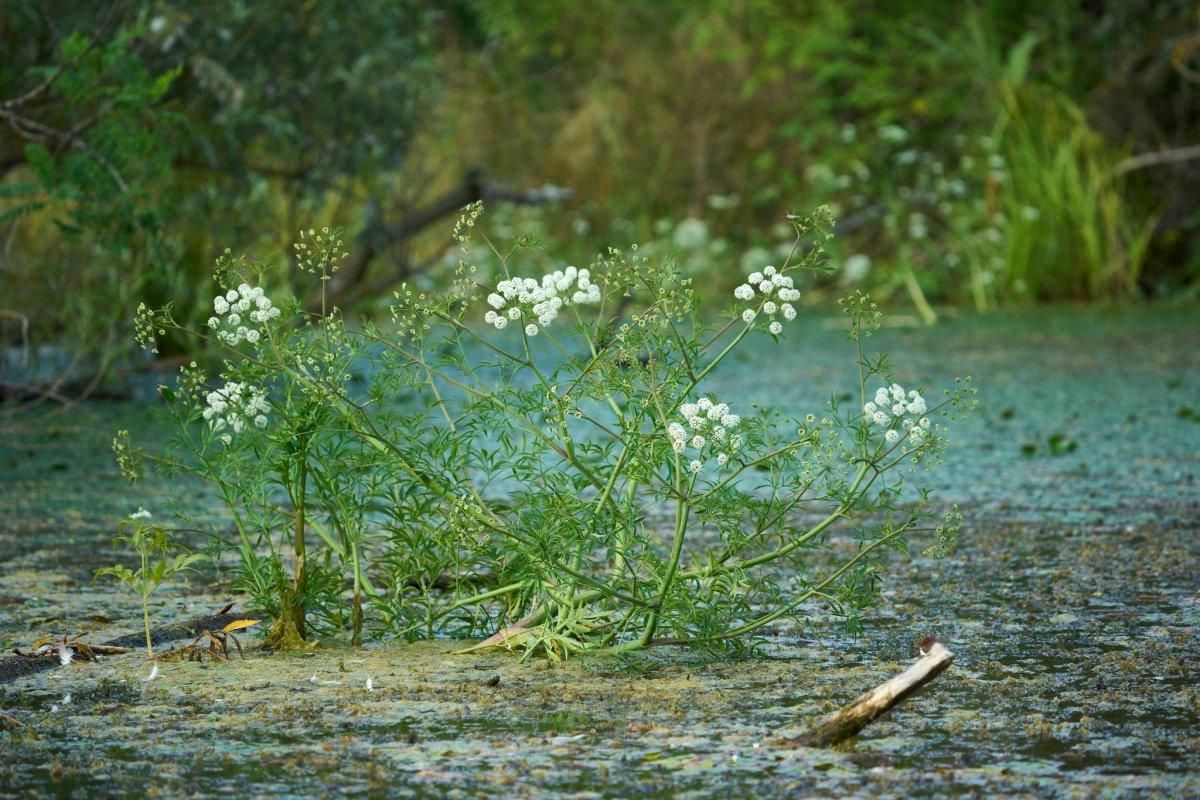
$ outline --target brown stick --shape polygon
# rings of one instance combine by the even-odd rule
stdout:
[[[922,650],[924,655],[907,670],[883,683],[833,714],[824,721],[801,736],[788,740],[790,744],[811,747],[829,747],[852,737],[866,726],[912,694],[939,674],[953,662],[953,654],[939,643],[934,642]]]

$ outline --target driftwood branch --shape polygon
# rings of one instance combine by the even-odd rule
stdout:
[[[788,740],[791,744],[812,747],[828,747],[851,738],[866,726],[911,695],[938,675],[952,663],[953,655],[941,643],[934,642],[922,648],[923,656],[907,670],[873,689],[833,714],[824,721],[801,736]]]

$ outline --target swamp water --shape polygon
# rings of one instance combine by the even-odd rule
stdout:
[[[669,797],[871,796],[1200,797],[1200,317],[1193,311],[1057,311],[951,319],[932,329],[887,328],[867,343],[891,354],[901,383],[922,386],[931,399],[957,375],[973,375],[981,403],[976,415],[952,428],[953,448],[931,478],[943,503],[959,502],[968,520],[959,549],[942,560],[895,557],[863,634],[854,639],[818,610],[804,625],[775,627],[758,656],[732,661],[665,649],[635,658],[521,663],[506,654],[455,655],[456,643],[379,643],[360,650],[328,645],[309,655],[261,655],[219,664],[167,663],[153,683],[137,653],[43,672],[0,685],[0,709],[38,733],[35,740],[10,724],[0,734],[0,795],[13,796],[210,793],[294,795]],[[138,630],[140,611],[131,597],[91,574],[115,558],[109,544],[117,520],[140,506],[162,508],[168,495],[201,507],[204,493],[194,484],[124,483],[107,451],[113,429],[125,427],[144,440],[154,435],[152,416],[145,407],[99,403],[0,445],[0,647],[25,647],[41,635],[87,630],[93,643]],[[735,403],[774,402],[801,414],[853,385],[848,344],[831,322],[797,324],[780,347],[764,341],[755,355],[716,372],[708,389]],[[912,643],[932,633],[957,655],[950,670],[841,750],[789,749],[780,743],[907,665]],[[156,598],[155,619],[160,625],[210,613],[227,600],[221,577],[168,587]]]

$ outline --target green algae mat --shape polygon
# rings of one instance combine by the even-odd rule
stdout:
[[[954,446],[935,476],[939,502],[959,503],[968,519],[959,549],[944,559],[895,558],[864,632],[853,638],[818,608],[804,626],[777,625],[753,654],[737,660],[663,649],[639,657],[520,662],[502,653],[456,655],[460,642],[377,642],[357,651],[333,641],[303,655],[250,652],[227,663],[166,662],[152,681],[138,652],[43,671],[0,684],[0,796],[67,796],[231,794],[242,796],[388,795],[402,797],[693,797],[858,796],[1197,797],[1200,789],[1200,314],[1193,310],[1104,311],[1060,310],[950,319],[934,328],[887,327],[877,338],[909,383],[936,386],[968,373],[979,390],[980,411],[953,430]],[[118,520],[139,507],[208,507],[201,486],[152,482],[130,486],[121,479],[107,449],[114,429],[158,431],[147,404],[93,404],[0,442],[0,646],[24,648],[43,635],[85,632],[96,643],[138,632],[137,601],[92,574],[117,558],[109,543]],[[766,347],[719,376],[723,397],[812,409],[851,385],[835,320],[813,319],[787,347]],[[912,662],[912,644],[931,633],[956,653],[955,664],[922,692],[837,750],[790,748],[783,741]],[[211,614],[228,602],[228,573],[218,570],[172,586],[156,597],[153,622],[159,627]]]

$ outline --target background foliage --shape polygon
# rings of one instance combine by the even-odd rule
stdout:
[[[0,0],[0,331],[26,376],[34,344],[55,344],[93,368],[119,355],[136,304],[209,293],[211,263],[222,251],[288,252],[300,227],[334,225],[345,228],[363,309],[392,281],[417,274],[434,283],[443,272],[444,230],[414,236],[439,217],[436,200],[475,166],[514,187],[555,183],[574,190],[570,204],[490,213],[488,225],[545,239],[581,264],[606,245],[639,243],[649,258],[673,258],[717,298],[791,244],[785,214],[829,202],[841,222],[833,252],[840,270],[803,288],[814,303],[853,283],[933,317],[939,302],[980,307],[1041,301],[1195,297],[1200,264],[1196,184],[1200,176],[1200,16],[1186,0],[1101,0],[1080,4],[1017,1],[792,3],[775,0],[595,0],[460,0],[329,3],[125,0],[104,4]],[[279,258],[265,265],[270,281],[291,283]]]

